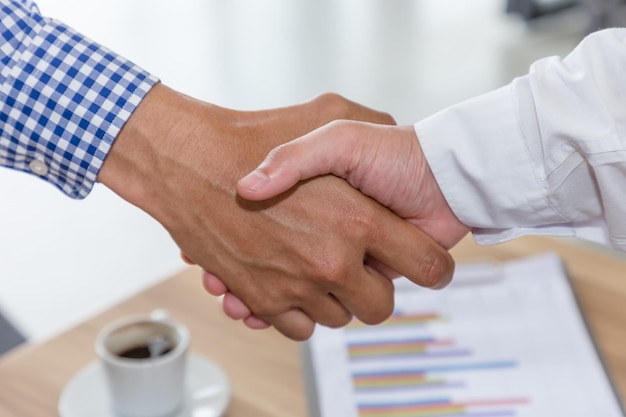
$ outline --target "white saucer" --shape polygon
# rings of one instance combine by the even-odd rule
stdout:
[[[187,381],[188,393],[185,408],[173,417],[218,417],[222,416],[227,407],[230,397],[230,388],[228,380],[222,369],[209,360],[190,353],[187,363]],[[61,395],[58,406],[60,417],[115,417],[110,405],[110,401],[103,370],[99,362],[95,361],[87,365],[72,378],[65,387]]]

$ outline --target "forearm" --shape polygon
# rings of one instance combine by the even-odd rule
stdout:
[[[184,137],[187,127],[179,124],[187,125],[189,121],[184,104],[186,100],[181,96],[161,84],[157,84],[149,92],[121,130],[98,175],[98,180],[126,200],[157,218],[162,218],[165,214],[158,211],[166,209],[155,203],[160,194],[164,194],[168,178],[172,175],[176,175],[178,171],[173,166],[172,156],[182,152]]]
[[[611,30],[597,33],[586,39],[566,59],[548,58],[534,63],[529,74],[496,91],[455,106],[416,124],[416,131],[438,182],[455,213],[466,224],[473,227],[475,236],[483,243],[493,243],[527,233],[570,235],[576,232],[576,226],[599,218],[607,220],[613,236],[618,238],[620,226],[612,221],[616,217],[611,211],[624,209],[619,200],[623,192],[605,191],[612,186],[623,187],[626,183],[624,122],[623,90],[626,85],[626,50],[624,30]],[[613,246],[621,245],[615,240]]]
[[[169,229],[178,216],[181,208],[177,199],[184,200],[187,196],[183,192],[190,193],[193,186],[188,180],[202,178],[203,187],[211,183],[211,188],[194,190],[198,197],[206,195],[207,209],[217,209],[217,200],[210,201],[215,188],[234,188],[236,174],[227,168],[236,168],[237,153],[228,151],[229,144],[219,135],[220,127],[225,125],[231,116],[231,111],[199,101],[179,93],[161,84],[156,84],[143,100],[124,126],[111,149],[97,179],[126,200],[145,211]],[[181,190],[181,183],[190,186],[185,190]],[[246,144],[238,144],[244,149]]]

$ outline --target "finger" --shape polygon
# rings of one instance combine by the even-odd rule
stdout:
[[[300,306],[302,311],[315,322],[328,327],[335,328],[342,327],[349,323],[353,315],[345,306],[340,303],[334,295],[330,294],[323,294],[323,295],[307,299],[305,303]]]
[[[309,318],[313,321],[332,328],[336,328],[344,326],[352,320],[352,314],[331,294],[322,293],[322,294],[315,296],[315,288],[307,292],[312,296],[307,297],[306,302],[299,306]],[[249,308],[236,296],[228,291],[225,286],[223,288],[224,292],[219,294],[213,288],[209,293],[216,295],[224,295],[222,303],[224,312],[231,318],[236,320],[245,319],[250,316],[254,316]],[[223,285],[219,279],[212,274],[204,271],[205,284],[205,288],[210,287],[210,282],[216,280],[218,284]],[[257,317],[257,320],[266,324],[263,328],[269,325],[265,322]],[[256,326],[258,321],[251,320]]]
[[[265,329],[270,327],[270,324],[254,315],[251,315],[242,320],[247,327],[257,330]]]
[[[321,175],[332,173],[344,178],[346,173],[350,171],[351,164],[355,159],[354,155],[360,153],[356,147],[363,145],[359,141],[355,141],[346,128],[351,122],[342,121],[331,123],[313,131],[297,139],[273,149],[266,158],[256,169],[239,180],[237,187],[238,194],[245,199],[254,200],[264,200],[275,196],[287,190],[300,181]]]
[[[450,254],[421,230],[395,215],[387,209],[379,206],[375,208],[381,213],[374,217],[376,221],[372,226],[372,238],[367,250],[369,255],[421,286],[437,289],[445,287],[451,281],[454,270],[454,262]]]
[[[296,341],[303,341],[308,339],[313,333],[315,326],[314,321],[302,311],[298,309],[293,309],[275,316],[269,317],[261,317],[261,319],[272,325],[274,327],[285,336]]]
[[[207,292],[212,295],[216,296],[220,296],[225,294],[228,290],[225,284],[216,276],[212,274],[207,271],[203,271],[202,278],[204,287]]]
[[[365,265],[370,267],[378,272],[384,276],[388,279],[393,279],[398,278],[402,275],[391,268],[378,260],[369,256],[367,256],[364,262]]]
[[[224,297],[222,303],[223,309],[227,316],[228,316],[232,319],[237,320],[243,319],[244,324],[251,329],[264,329],[270,327],[269,323],[268,323],[254,315],[250,311],[244,303],[231,293],[227,292]]]
[[[343,306],[357,318],[367,324],[378,324],[384,321],[393,313],[394,307],[394,287],[392,281],[376,270],[365,265],[362,262],[353,266],[347,274],[347,278],[343,281],[341,285],[334,290],[333,294]]]
[[[362,105],[358,103],[352,101],[348,99],[344,99],[348,102],[352,104],[355,109],[354,114],[350,115],[350,117],[344,117],[347,119],[364,121],[379,124],[395,125],[396,123],[395,119],[390,114],[379,111]]]
[[[223,310],[226,314],[226,315],[232,319],[237,320],[245,319],[251,315],[251,312],[245,304],[230,292],[227,292],[224,296],[222,303]]]

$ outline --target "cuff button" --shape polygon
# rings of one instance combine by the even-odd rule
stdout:
[[[45,176],[48,172],[48,166],[42,161],[37,159],[33,159],[29,164],[29,167],[32,172],[40,176]]]

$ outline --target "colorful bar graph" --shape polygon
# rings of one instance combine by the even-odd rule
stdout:
[[[454,347],[454,340],[450,339],[436,339],[430,338],[411,338],[403,340],[391,341],[356,342],[348,346],[348,353],[351,360],[357,360],[371,357],[394,356],[392,357],[409,356],[417,357],[438,356],[466,356],[472,353],[470,349],[460,349]]]
[[[511,360],[507,360],[503,361],[494,361],[467,363],[448,364],[414,367],[408,366],[403,369],[395,370],[385,370],[361,372],[362,371],[354,371],[351,375],[356,376],[368,375],[372,376],[403,375],[450,372],[457,372],[483,370],[489,370],[507,368],[512,368],[518,365],[516,362]]]
[[[509,398],[507,399],[502,399],[460,402],[453,402],[447,399],[435,399],[416,401],[396,401],[388,403],[358,403],[360,417],[435,417],[478,416],[515,416],[515,411],[512,407],[529,404],[528,398]]]
[[[359,391],[368,390],[377,390],[394,389],[404,387],[409,387],[415,389],[428,389],[445,388],[460,387],[465,386],[463,382],[455,381],[448,381],[442,378],[429,378],[421,374],[410,374],[406,375],[389,375],[385,376],[377,375],[371,375],[353,376],[354,387]]]
[[[396,286],[395,301],[396,312],[385,322],[375,326],[354,322],[342,329],[332,329],[319,325],[309,343],[319,417],[597,417],[626,417],[596,350],[579,309],[561,260],[552,253],[498,264],[486,263],[464,275],[462,267],[451,286],[441,291],[425,290],[405,281]],[[476,280],[482,269],[490,279]]]
[[[374,329],[355,322],[346,328],[347,352],[351,369],[351,377],[356,395],[359,417],[481,417],[516,416],[516,409],[529,403],[529,398],[456,399],[454,394],[470,387],[472,381],[462,376],[466,374],[480,374],[515,369],[518,365],[517,361],[508,359],[488,360],[479,358],[472,348],[457,345],[457,340],[450,337],[440,337],[441,331],[437,332],[436,328],[447,321],[444,316],[430,312],[415,314],[395,314],[386,322]],[[423,396],[428,392],[441,392],[441,397]]]
[[[435,312],[423,312],[425,313],[413,314],[409,314],[395,313],[385,321],[384,326],[388,327],[395,326],[420,325],[427,324],[431,322],[437,322],[443,320],[442,316]],[[372,327],[354,319],[349,325],[348,328],[355,328]]]

